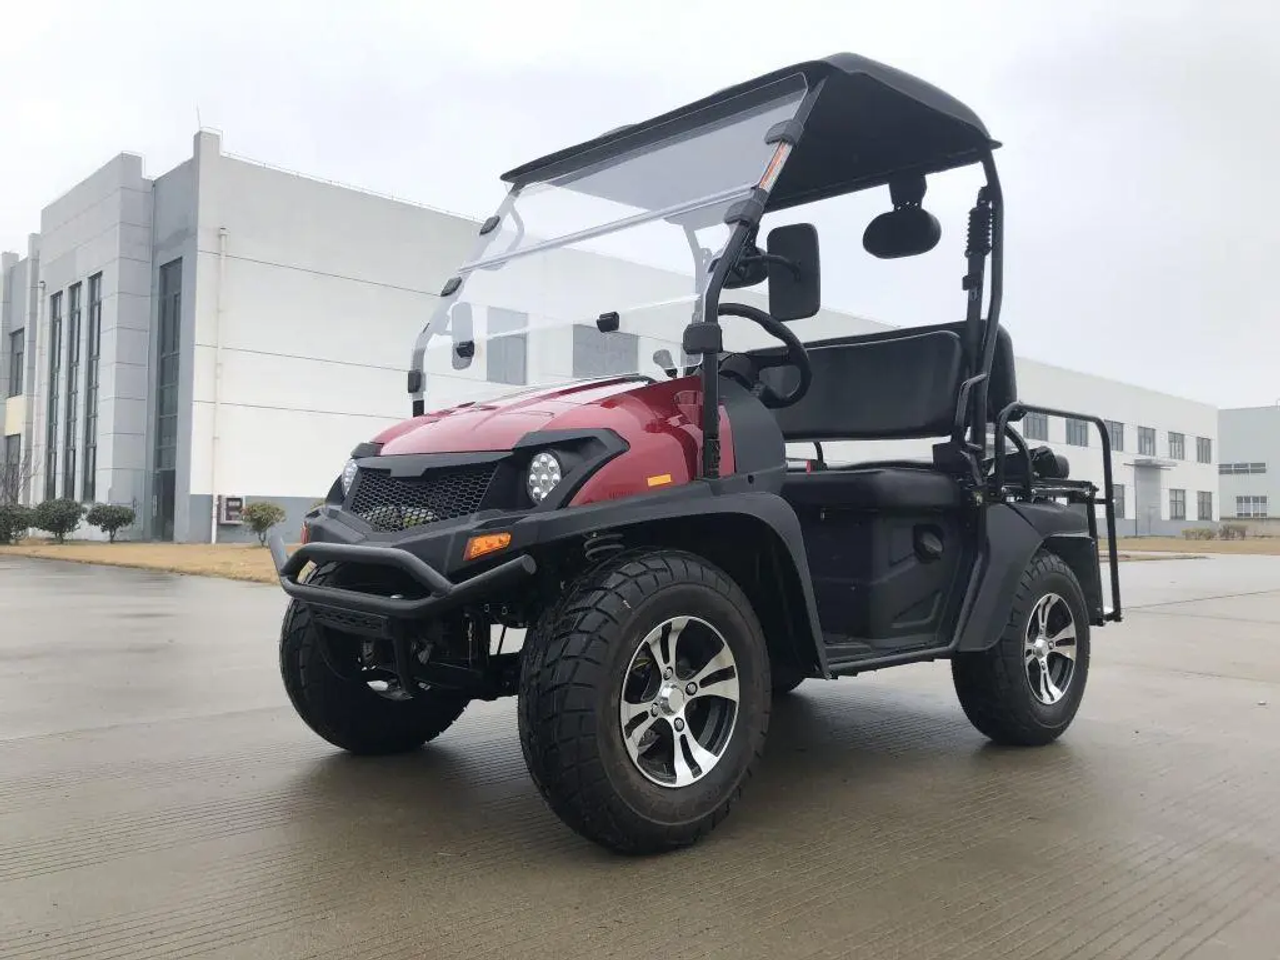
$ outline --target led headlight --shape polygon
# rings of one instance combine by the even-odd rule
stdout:
[[[527,479],[527,489],[531,500],[536,504],[541,502],[554,488],[562,480],[562,468],[558,459],[552,453],[542,452],[535,455],[531,462]]]
[[[357,473],[358,467],[355,459],[349,459],[344,466],[341,475],[341,486],[344,497],[349,493]]]

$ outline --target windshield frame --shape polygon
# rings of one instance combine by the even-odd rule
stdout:
[[[811,82],[799,75],[803,88],[793,114],[788,120],[765,131],[764,143],[775,148],[754,186],[742,185],[660,210],[649,211],[520,248],[515,244],[505,252],[486,258],[485,253],[497,237],[502,223],[514,222],[518,238],[525,232],[516,204],[525,188],[536,184],[514,183],[496,212],[480,227],[480,237],[471,255],[442,288],[432,316],[416,338],[407,380],[414,418],[425,413],[425,357],[428,341],[444,332],[451,308],[461,295],[467,278],[474,271],[502,264],[519,257],[600,236],[631,226],[687,213],[740,197],[726,212],[723,223],[732,229],[722,248],[706,260],[692,228],[683,224],[698,281],[707,280],[695,304],[695,316],[701,315],[685,328],[685,344],[708,326],[717,328],[711,338],[715,345],[711,350],[685,351],[693,361],[701,358],[703,455],[702,476],[713,479],[719,476],[719,336],[717,311],[721,292],[730,266],[740,254],[747,238],[758,228],[771,192],[826,81]],[[571,175],[595,165],[589,160]]]

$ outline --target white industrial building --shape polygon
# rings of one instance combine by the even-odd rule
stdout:
[[[1220,411],[1219,426],[1221,441],[1219,479],[1222,503],[1222,516],[1242,523],[1256,532],[1276,533],[1280,511],[1280,400],[1271,406],[1227,409]]]
[[[432,312],[437,293],[474,246],[480,222],[280,170],[223,153],[219,135],[204,130],[195,136],[193,157],[163,175],[148,179],[138,156],[121,154],[45,208],[24,256],[5,253],[0,274],[0,396],[4,396],[4,462],[25,503],[56,496],[135,505],[140,521],[126,536],[194,542],[246,538],[245,530],[218,522],[217,497],[269,499],[286,507],[294,534],[304,512],[326,491],[353,446],[410,414],[406,375],[412,342]],[[1021,359],[1017,370],[1021,399],[1046,406],[1091,412],[1112,421],[1122,534],[1164,534],[1219,518],[1218,411],[1213,406]],[[511,339],[511,349],[481,351],[464,377],[447,380],[461,400],[476,383],[533,383],[553,363],[560,374],[594,374],[619,361],[617,355],[654,349],[648,338],[601,334],[589,324]],[[1099,441],[1084,424],[1034,417],[1022,426],[1029,440],[1046,442],[1071,460],[1072,476],[1102,480]],[[624,271],[630,283],[663,291],[673,281],[671,273],[601,254],[579,254],[592,271]],[[804,338],[886,328],[884,324],[826,309],[800,332]],[[476,325],[507,323],[502,311],[490,310]],[[430,407],[451,399],[434,390]]]

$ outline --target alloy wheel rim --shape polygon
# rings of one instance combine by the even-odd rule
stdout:
[[[624,747],[635,768],[651,782],[670,789],[684,788],[704,779],[726,754],[736,725],[740,693],[738,668],[733,652],[721,633],[707,621],[682,615],[665,620],[646,635],[634,651],[622,680],[619,722]]]
[[[1041,597],[1032,610],[1024,636],[1024,671],[1032,693],[1041,704],[1053,706],[1066,696],[1075,675],[1077,648],[1076,621],[1069,604],[1059,595],[1051,593]]]

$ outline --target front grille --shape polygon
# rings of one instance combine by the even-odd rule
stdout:
[[[433,470],[420,477],[398,478],[382,471],[363,469],[358,473],[350,510],[377,530],[387,532],[401,530],[465,516],[478,511],[497,468],[493,463]]]

